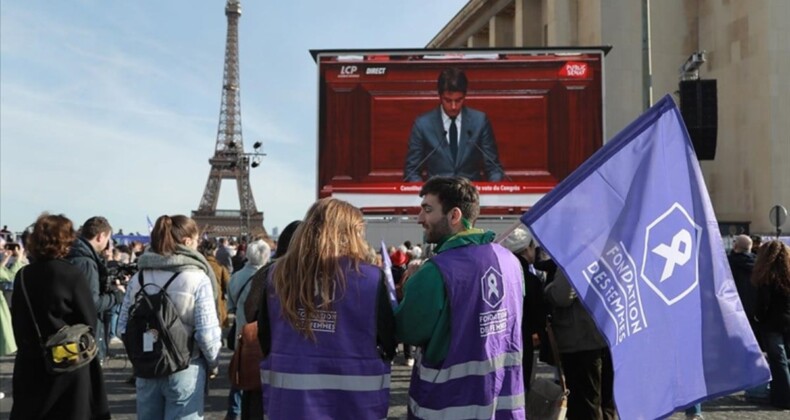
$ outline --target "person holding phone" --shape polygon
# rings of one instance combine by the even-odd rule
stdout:
[[[16,273],[24,266],[28,264],[24,251],[19,243],[7,242],[2,238],[0,238],[0,245],[2,250],[0,256],[0,288],[3,292],[2,294],[7,304],[11,301],[13,290],[13,280]]]
[[[9,300],[13,289],[13,280],[15,275],[27,262],[19,244],[13,243],[7,243],[0,237],[0,242],[3,242],[2,251],[0,258],[0,282],[3,292],[0,296],[0,357],[12,354],[17,350],[16,342],[14,338],[10,311],[7,298],[5,296],[7,292]],[[0,398],[5,397],[0,392]]]
[[[27,264],[27,260],[24,257],[20,243],[10,242],[6,242],[3,246],[2,267],[13,273],[9,276],[13,279],[13,275],[18,269]]]

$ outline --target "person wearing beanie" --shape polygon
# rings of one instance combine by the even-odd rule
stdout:
[[[418,246],[414,246],[410,249],[409,253],[411,257],[411,259],[416,260],[421,259],[423,253],[422,249]]]
[[[398,250],[390,255],[390,259],[393,266],[405,266],[409,263],[409,258],[408,254]]]
[[[543,294],[543,285],[539,277],[535,274],[532,265],[535,261],[536,251],[536,245],[531,234],[527,229],[519,227],[504,239],[502,245],[515,254],[521,265],[525,281],[525,295],[523,303],[523,319],[522,323],[523,355],[522,361],[524,374],[523,378],[525,389],[529,389],[532,378],[533,367],[535,362],[534,351],[541,343],[540,337],[545,330],[546,320],[546,309]]]

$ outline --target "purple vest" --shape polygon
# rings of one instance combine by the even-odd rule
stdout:
[[[264,413],[268,419],[334,419],[341,418],[386,419],[388,409],[391,366],[380,357],[376,342],[377,329],[376,318],[377,295],[381,277],[381,270],[369,264],[360,264],[360,274],[348,267],[344,270],[347,283],[345,291],[339,289],[330,309],[320,311],[310,322],[316,341],[312,341],[299,333],[281,316],[281,306],[272,286],[268,288],[267,298],[271,332],[271,352],[260,364]]]
[[[410,418],[436,419],[525,419],[524,403],[525,399],[522,375],[522,336],[521,332],[523,292],[523,284],[520,264],[513,254],[497,244],[485,244],[460,247],[444,251],[431,259],[441,272],[447,293],[451,322],[451,338],[446,359],[439,366],[430,366],[422,359],[412,372],[409,407]]]

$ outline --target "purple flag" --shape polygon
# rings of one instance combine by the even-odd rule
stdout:
[[[383,264],[384,265],[383,270],[385,274],[386,280],[386,287],[387,285],[389,299],[393,309],[395,309],[398,305],[395,288],[393,275],[391,270],[392,266],[391,260],[389,255],[387,251],[385,242],[382,239],[381,244],[381,249]]]
[[[652,419],[662,417],[691,404],[761,384],[770,380],[769,370],[748,323],[736,290],[712,207],[697,160],[678,110],[670,96],[665,97],[632,123],[522,216],[522,222],[527,225],[566,274],[610,346],[615,373],[614,394],[620,417],[624,419]]]

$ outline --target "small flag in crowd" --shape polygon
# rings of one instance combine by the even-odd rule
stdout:
[[[765,383],[770,380],[770,373],[741,306],[728,264],[717,223],[696,156],[673,100],[666,96],[608,143],[524,215],[522,219],[566,274],[610,346],[615,373],[614,396],[621,419],[650,419],[662,417],[694,403]]]
[[[154,225],[151,220],[149,216],[147,215],[146,217],[149,234],[152,232]]]
[[[385,242],[382,240],[381,244],[381,248],[383,263],[383,270],[385,274],[386,282],[386,287],[387,285],[389,299],[393,309],[395,309],[398,305],[392,270],[391,271],[392,265],[391,260],[387,250]]]

